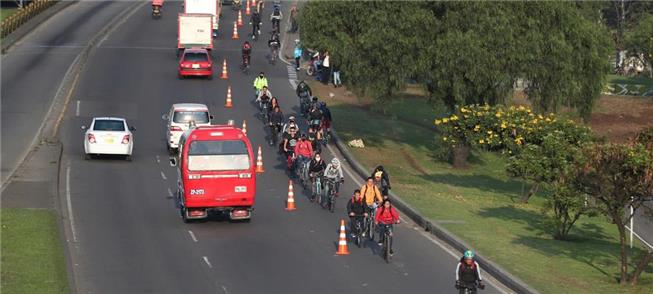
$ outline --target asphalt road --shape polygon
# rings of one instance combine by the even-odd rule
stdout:
[[[3,183],[25,157],[58,90],[60,82],[71,64],[82,48],[109,20],[128,6],[128,2],[115,3],[96,1],[84,1],[68,7],[49,19],[18,43],[6,54],[2,56],[1,77],[1,141],[0,178]]]
[[[265,71],[273,94],[279,98],[286,116],[297,110],[297,101],[290,85],[286,65],[279,61],[275,67],[266,62],[267,47],[263,41],[254,44],[251,75],[245,76],[238,69],[240,58],[239,47],[248,27],[239,28],[241,40],[235,41],[230,39],[235,13],[225,6],[220,38],[216,42],[215,58],[220,65],[224,57],[228,60],[229,80],[221,80],[217,70],[213,81],[196,79],[178,80],[176,69],[176,12],[180,10],[180,3],[166,2],[162,20],[151,20],[148,6],[143,6],[100,44],[89,60],[61,126],[60,134],[64,147],[61,174],[62,205],[65,209],[66,228],[77,293],[402,293],[456,293],[453,287],[456,258],[411,224],[406,222],[395,229],[395,256],[389,265],[378,254],[378,245],[370,243],[362,250],[350,244],[351,255],[335,256],[340,218],[345,218],[345,197],[338,200],[336,213],[332,214],[309,202],[296,187],[296,212],[284,211],[288,179],[274,149],[265,145],[266,130],[255,115],[257,108],[251,103],[253,72]],[[183,224],[171,196],[176,186],[176,171],[168,165],[162,116],[174,102],[196,102],[208,104],[217,124],[231,119],[248,122],[248,134],[254,146],[263,146],[263,156],[266,172],[257,178],[257,202],[251,223],[234,223],[217,219],[191,224]],[[133,163],[110,158],[83,161],[83,134],[80,127],[99,115],[124,117],[136,128]],[[357,187],[360,180],[348,173],[342,190],[345,195]],[[232,85],[234,109],[223,108],[227,85]],[[110,10],[124,4],[109,3],[103,9]],[[499,293],[490,284],[483,293]],[[269,30],[271,24],[265,21],[263,31]],[[63,44],[55,42],[45,44],[56,46]]]

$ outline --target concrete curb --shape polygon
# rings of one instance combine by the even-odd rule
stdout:
[[[452,247],[461,252],[463,252],[471,247],[461,240],[456,236],[436,223],[432,222],[422,215],[414,208],[404,201],[390,190],[389,195],[392,199],[394,205],[404,214],[417,224],[433,235],[442,240]],[[537,294],[539,292],[509,273],[504,269],[478,254],[477,253],[476,258],[480,266],[487,272],[507,287],[518,293],[528,293]],[[332,136],[336,146],[356,173],[364,179],[369,177],[370,173],[364,166],[357,161],[337,134],[337,133],[332,127]]]
[[[1,51],[2,54],[5,54],[10,48],[27,35],[33,30],[54,15],[73,4],[78,3],[77,1],[59,1],[59,2],[35,16],[12,32],[8,35],[2,40]]]

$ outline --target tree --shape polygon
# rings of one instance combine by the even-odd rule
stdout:
[[[626,34],[635,25],[644,14],[649,14],[653,13],[653,4],[649,1],[617,0],[613,0],[609,2],[606,2],[602,9],[603,19],[603,23],[611,30],[613,39],[616,49],[617,56],[616,61],[615,68],[617,68],[619,73],[623,74],[624,72],[625,62],[623,62],[623,58],[625,57],[624,50],[626,50]]]
[[[629,57],[633,57],[639,59],[648,69],[650,78],[653,78],[653,14],[645,14],[640,20],[636,27],[630,32],[626,33],[625,40],[625,46]]]
[[[609,217],[618,228],[621,252],[620,257],[620,283],[624,284],[629,281],[628,276],[626,244],[626,225],[633,215],[625,213],[625,209],[632,205],[634,212],[641,208],[645,201],[651,200],[653,196],[653,154],[640,144],[625,145],[611,144],[595,144],[584,149],[584,156],[587,160],[575,180],[578,189],[597,201],[601,205],[597,206],[598,211]],[[637,267],[630,280],[632,284],[637,284],[637,277],[644,267],[641,263],[650,261],[650,256],[646,256]]]

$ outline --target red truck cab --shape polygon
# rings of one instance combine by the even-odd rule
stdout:
[[[241,129],[232,126],[222,125],[202,126],[187,130],[180,139],[179,146],[179,163],[175,158],[171,158],[171,165],[177,166],[178,176],[178,183],[177,198],[182,218],[185,223],[192,219],[205,219],[211,211],[216,211],[229,214],[230,220],[250,219],[256,195],[256,183],[255,160],[250,141]]]

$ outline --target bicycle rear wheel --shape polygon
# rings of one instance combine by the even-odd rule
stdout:
[[[389,236],[386,232],[384,236],[383,246],[384,250],[383,251],[384,258],[387,264],[388,263],[389,263],[391,258],[390,251],[390,240],[391,236]]]
[[[335,190],[332,189],[332,190],[329,195],[329,209],[331,213],[334,213],[335,207],[336,198],[335,195]]]

